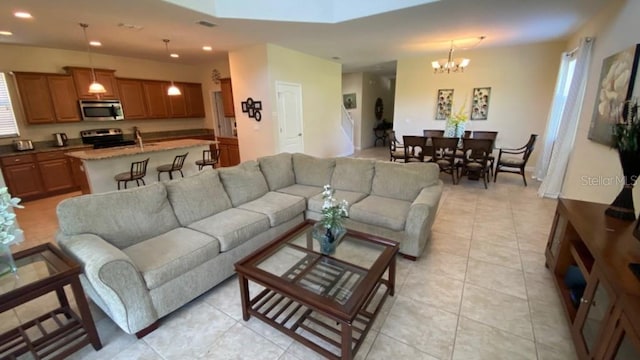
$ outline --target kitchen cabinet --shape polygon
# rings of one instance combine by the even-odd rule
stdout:
[[[144,90],[142,81],[135,79],[128,79],[118,78],[117,80],[119,93],[125,119],[142,119],[147,118],[147,114]]]
[[[14,197],[18,197],[22,199],[27,199],[31,197],[36,197],[40,195],[44,192],[40,174],[33,153],[26,155],[20,155],[5,157],[2,158],[3,175],[9,191]]]
[[[238,140],[237,138],[218,137],[217,139],[219,142],[218,147],[220,150],[220,166],[223,167],[233,166],[238,164],[241,162],[240,158]]]
[[[223,108],[223,112],[225,117],[235,117],[234,103],[233,96],[231,80],[230,78],[224,78],[220,79],[220,83],[222,96]]]
[[[74,82],[72,76],[60,74],[58,75],[52,74],[48,74],[47,77],[48,86],[52,101],[56,122],[77,122],[81,121],[81,115],[79,109]]]
[[[36,153],[36,158],[40,174],[42,178],[43,189],[45,193],[51,193],[66,190],[73,190],[77,187],[72,174],[70,163],[66,156],[64,154],[65,151],[53,151],[49,152]]]
[[[171,96],[167,95],[168,88],[171,86],[171,83],[167,82],[164,88],[165,99],[167,106],[168,113],[169,117],[178,118],[182,118],[187,117],[187,109],[186,105],[184,84],[180,83],[174,83],[175,86],[178,87],[181,93],[180,95],[175,95]]]
[[[204,104],[203,98],[202,85],[198,83],[183,83],[184,93],[186,102],[187,114],[188,117],[196,118],[200,118],[205,117],[205,113]]]
[[[633,275],[628,266],[629,262],[640,263],[640,243],[632,234],[635,223],[607,217],[604,212],[608,205],[574,200],[559,199],[554,220],[547,244],[546,253],[546,265],[550,269],[567,317],[577,355],[581,359],[638,359],[640,352],[640,279]]]
[[[92,94],[88,92],[89,87],[93,80],[91,68],[71,67],[65,67],[64,69],[71,74],[74,80],[78,99],[118,99],[119,97],[117,82],[115,76],[115,70],[101,69],[94,69],[96,80],[98,82],[104,86],[106,91],[104,94]]]
[[[168,116],[167,105],[165,101],[166,90],[165,89],[165,82],[150,80],[143,80],[142,84],[147,113],[148,118],[167,118]]]
[[[15,73],[17,83],[20,96],[23,106],[27,122],[31,124],[55,123],[55,115],[46,74],[36,73]]]

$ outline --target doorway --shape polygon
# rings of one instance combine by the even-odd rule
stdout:
[[[228,118],[224,116],[222,94],[220,91],[211,92],[212,102],[214,105],[213,111],[216,117],[217,130],[216,135],[223,137],[231,137],[236,136],[235,131],[235,118]]]
[[[303,134],[302,131],[303,127],[302,108],[302,95],[301,84],[281,82],[277,80],[276,85],[277,103],[279,134],[279,152],[300,153],[304,152]]]

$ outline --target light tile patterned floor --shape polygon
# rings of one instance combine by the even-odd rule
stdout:
[[[500,174],[498,182],[485,190],[482,183],[463,179],[459,185],[452,185],[449,175],[442,175],[445,189],[433,229],[433,237],[425,254],[415,262],[398,259],[396,296],[389,298],[356,358],[361,359],[409,358],[414,359],[574,359],[575,355],[564,315],[549,272],[544,266],[544,250],[555,207],[555,201],[537,198],[536,193],[537,184],[533,180],[526,189],[517,175]],[[96,352],[89,345],[74,355],[73,359],[319,359],[317,354],[254,318],[247,322],[242,321],[237,280],[234,276],[164,319],[159,329],[140,340],[123,332],[92,305],[104,349]],[[56,229],[55,205],[68,195],[26,203],[26,209],[18,211],[18,218],[28,240],[13,250],[52,240]],[[56,301],[54,295],[0,315],[0,331],[19,321],[25,321]],[[357,156],[387,160],[387,149],[379,147],[359,152]]]

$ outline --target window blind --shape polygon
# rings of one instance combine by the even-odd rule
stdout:
[[[6,80],[6,74],[0,71],[0,137],[14,137],[19,135],[18,127],[16,121]]]

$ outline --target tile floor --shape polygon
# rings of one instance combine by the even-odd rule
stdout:
[[[544,250],[555,207],[555,201],[537,198],[535,181],[525,188],[517,175],[500,174],[499,182],[485,190],[482,183],[464,179],[454,187],[448,175],[441,176],[446,186],[433,229],[433,237],[426,252],[415,263],[399,257],[396,296],[389,298],[356,358],[361,359],[576,359],[568,327],[549,273],[544,264]],[[159,329],[140,340],[123,332],[96,307],[91,306],[104,348],[96,353],[89,345],[74,355],[73,359],[316,359],[318,355],[254,318],[247,322],[242,320],[237,279],[232,277],[164,319]],[[14,247],[14,251],[53,239],[57,226],[54,206],[68,195],[25,203],[26,208],[18,211],[18,219],[26,234],[27,242]],[[0,332],[13,327],[19,321],[25,321],[56,301],[54,296],[47,296],[0,315]],[[357,153],[359,157],[387,159],[387,148],[378,147]]]

